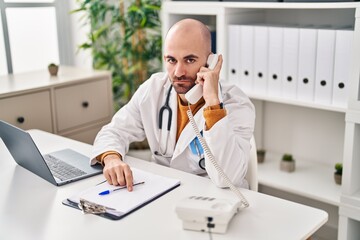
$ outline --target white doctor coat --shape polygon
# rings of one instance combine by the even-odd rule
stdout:
[[[192,152],[189,145],[196,137],[191,124],[187,124],[176,143],[177,121],[177,93],[172,88],[169,98],[169,105],[172,110],[171,126],[170,131],[167,131],[169,116],[168,111],[164,110],[162,129],[159,129],[159,110],[165,103],[171,83],[166,73],[158,73],[153,75],[139,87],[130,101],[114,115],[111,122],[103,127],[96,137],[90,162],[92,164],[96,163],[95,157],[107,151],[118,151],[126,162],[125,156],[128,151],[130,142],[141,141],[147,138],[152,155],[152,161],[167,166],[199,175],[208,175],[215,184],[220,187],[227,187],[222,179],[205,154],[205,161],[206,171],[199,167],[200,157]],[[209,130],[205,131],[205,120],[203,116],[203,107],[195,114],[194,118],[200,131],[203,131],[203,135],[213,155],[230,180],[238,187],[247,187],[248,185],[244,178],[247,170],[250,148],[250,139],[253,134],[255,119],[254,107],[250,100],[237,86],[221,84],[221,99],[227,112],[226,116],[220,120]]]

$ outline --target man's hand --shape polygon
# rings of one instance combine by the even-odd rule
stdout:
[[[201,67],[199,72],[197,73],[197,77],[196,82],[199,84],[203,85],[203,95],[204,99],[206,102],[207,106],[219,105],[220,101],[218,95],[218,85],[220,73],[223,61],[223,59],[222,55],[219,55],[219,58],[217,63],[213,70],[210,69],[206,67]]]
[[[109,184],[114,185],[127,186],[128,191],[132,191],[133,187],[133,177],[132,172],[128,164],[127,164],[120,159],[118,155],[114,154],[110,154],[105,157],[103,161],[105,165],[103,171],[103,173]]]

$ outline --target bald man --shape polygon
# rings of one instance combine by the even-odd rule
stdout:
[[[247,170],[250,148],[250,139],[253,135],[255,116],[253,105],[247,96],[237,87],[219,81],[220,72],[222,67],[223,59],[221,54],[214,69],[207,68],[207,60],[211,52],[211,37],[210,32],[204,24],[194,19],[184,19],[173,25],[167,33],[164,44],[164,59],[167,72],[154,74],[140,86],[130,101],[114,115],[111,122],[102,128],[96,137],[90,162],[94,164],[99,163],[104,166],[103,173],[109,183],[115,185],[125,185],[132,192],[134,177],[131,170],[131,160],[127,161],[126,155],[131,142],[147,139],[152,155],[151,160],[159,164],[202,176],[207,176],[219,187],[226,187],[222,177],[210,162],[209,157],[204,151],[189,121],[186,111],[191,110],[197,125],[208,145],[212,154],[234,185],[247,188],[249,183],[244,178]],[[203,88],[203,96],[196,104],[189,104],[184,95],[196,84],[201,84]]]

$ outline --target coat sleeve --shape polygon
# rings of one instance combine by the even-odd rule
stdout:
[[[250,140],[253,134],[255,121],[255,110],[253,105],[249,99],[241,90],[236,87],[227,89],[224,99],[224,106],[227,112],[227,115],[216,123],[210,130],[204,132],[204,137],[211,152],[214,156],[215,159],[234,185],[241,187],[248,186],[245,178],[244,180],[247,170],[250,152]],[[219,187],[227,187],[223,178],[213,166],[207,156],[205,156],[206,171],[213,182]]]
[[[95,139],[90,160],[90,164],[96,164],[96,157],[102,153],[108,151],[115,151],[121,154],[123,158],[128,151],[130,143],[136,141],[141,141],[145,139],[145,135],[139,107],[144,96],[146,89],[146,81],[135,93],[129,102],[116,113],[113,117],[110,123],[102,127]]]

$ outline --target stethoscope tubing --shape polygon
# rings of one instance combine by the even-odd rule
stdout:
[[[162,129],[163,117],[164,111],[167,110],[169,114],[168,122],[167,126],[167,130],[170,131],[172,118],[172,110],[169,105],[170,94],[172,89],[172,84],[168,90],[168,92],[166,98],[165,104],[160,108],[159,115],[159,129]]]

